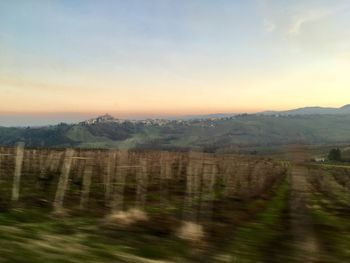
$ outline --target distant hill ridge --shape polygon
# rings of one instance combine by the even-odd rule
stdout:
[[[191,116],[191,118],[130,120],[119,119],[107,114],[75,124],[65,124],[37,127],[0,127],[0,146],[11,146],[22,140],[29,147],[72,147],[95,148],[143,149],[182,150],[199,149],[211,152],[235,152],[243,150],[253,152],[257,149],[268,149],[296,143],[306,143],[315,145],[332,144],[350,144],[350,105],[345,105],[339,108],[308,107],[286,111],[272,111],[253,114],[219,114],[196,116]]]
[[[254,113],[254,114],[261,115],[326,115],[328,114],[333,115],[337,115],[350,114],[350,104],[348,104],[338,108],[328,107],[313,106],[305,107],[294,109],[282,111],[266,111]],[[186,116],[185,119],[192,119],[221,118],[225,118],[238,115],[243,113],[218,113],[216,114],[200,115]]]
[[[158,118],[150,118],[142,120],[136,120],[122,119],[114,118],[111,114],[105,113],[107,114],[81,122],[81,124],[111,123],[112,122],[119,123],[130,122],[134,123],[153,124],[165,124],[171,121],[187,121],[199,119],[217,119],[234,117],[243,113],[218,113],[202,115],[188,115],[180,117]],[[305,107],[283,111],[266,111],[254,113],[252,114],[263,115],[325,115],[329,114],[333,115],[344,114],[350,114],[350,104],[348,104],[338,108],[327,107],[313,106],[309,107]]]
[[[350,103],[339,108],[325,107],[313,106],[315,107],[306,107],[289,110],[283,111],[269,111],[261,112],[258,114],[269,115],[277,114],[280,115],[312,115],[333,114],[350,114]]]
[[[266,111],[253,113],[251,114],[264,115],[326,115],[328,114],[333,115],[337,115],[350,114],[350,104],[348,104],[338,108],[332,107],[311,106],[282,111]],[[214,119],[227,118],[239,115],[245,114],[247,113],[212,113],[214,114],[196,115],[188,115],[180,117],[173,117],[168,119],[180,119],[184,120],[203,119]]]
[[[124,120],[119,123],[118,119],[104,118],[97,118],[98,122],[71,124],[63,124],[41,127],[14,127],[10,128],[0,127],[0,146],[12,146],[21,141],[25,142],[27,147],[67,147],[100,148],[178,150],[198,149],[211,152],[235,152],[243,150],[252,151],[256,149],[268,149],[285,145],[300,143],[304,143],[316,145],[331,144],[350,144],[350,114],[285,115],[281,114],[242,114],[230,117],[186,120],[159,120],[132,121]]]

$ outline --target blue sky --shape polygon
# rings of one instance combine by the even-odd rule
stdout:
[[[350,78],[348,72],[350,64],[350,1],[330,1],[240,0],[234,1],[176,0],[81,1],[15,0],[0,2],[0,89],[2,100],[0,114],[33,114],[80,113],[84,116],[108,112],[118,116],[153,115],[176,115],[221,112],[254,111],[268,109],[284,109],[308,105],[339,106],[350,102]]]

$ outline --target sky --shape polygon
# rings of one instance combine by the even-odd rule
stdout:
[[[183,115],[231,112],[254,112],[264,110],[281,110],[306,106],[320,106],[337,107],[350,103],[350,0],[344,0],[188,0],[74,0],[4,0],[0,2],[0,124],[41,123],[60,120],[72,121],[108,112],[119,117]]]

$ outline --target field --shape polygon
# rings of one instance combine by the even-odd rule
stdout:
[[[66,149],[26,149],[21,144],[16,148],[0,148],[0,262],[229,262],[348,262],[350,242],[346,237],[350,227],[347,222],[349,205],[350,169],[344,167],[309,164],[292,157],[288,160],[279,160],[259,157],[225,154],[211,154],[199,152],[131,151]]]

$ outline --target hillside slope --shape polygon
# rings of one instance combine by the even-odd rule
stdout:
[[[259,114],[266,115],[343,115],[350,114],[350,104],[341,107],[340,108],[322,107],[317,106],[313,107],[306,107],[295,109],[283,111],[266,111]]]
[[[127,122],[123,123],[99,123],[88,125],[80,123],[72,125],[62,124],[54,126],[35,128],[0,128],[0,145],[10,146],[19,141],[24,141],[28,147],[65,147],[70,146],[90,148],[160,149],[189,149],[198,148],[210,151],[234,151],[239,148],[260,147],[270,147],[298,143],[321,144],[344,143],[350,142],[350,115],[312,115],[280,116],[243,115],[228,118],[185,121],[184,122],[170,121],[163,125]]]

